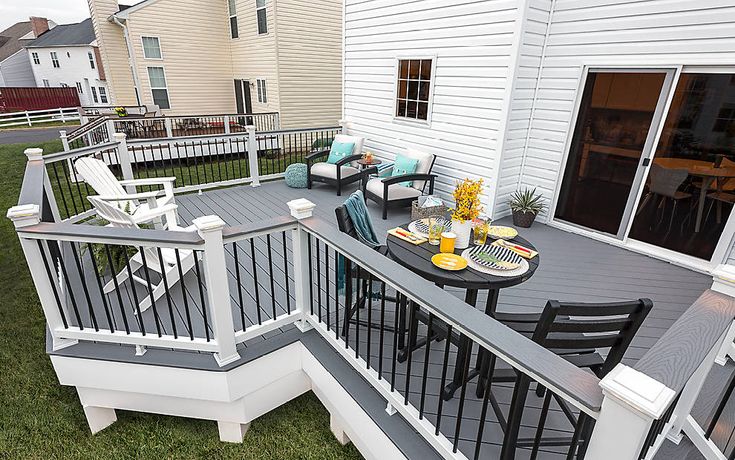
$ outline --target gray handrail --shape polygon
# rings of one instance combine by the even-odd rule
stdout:
[[[735,318],[735,298],[707,289],[662,336],[634,366],[635,369],[659,381],[678,394],[684,387],[713,348],[719,344]]]
[[[27,161],[17,205],[37,204],[40,208],[43,204],[45,168],[43,161]]]
[[[295,228],[297,220],[290,216],[279,216],[277,217],[257,222],[253,222],[246,224],[237,226],[227,227],[223,228],[223,239],[226,244],[235,241],[273,232],[284,229]]]
[[[151,244],[182,248],[188,248],[203,245],[204,241],[196,231],[176,231],[111,227],[80,224],[42,222],[38,224],[18,229],[18,234],[25,238],[38,239],[46,239],[92,243],[143,244]]]
[[[579,368],[478,310],[469,306],[463,301],[434,285],[402,266],[354,240],[319,218],[312,217],[299,221],[305,230],[354,260],[361,266],[427,309],[482,346],[517,369],[539,382],[578,408],[595,418],[600,410],[603,398],[598,377]]]
[[[94,153],[118,147],[118,142],[113,141],[88,147],[86,147],[44,155],[44,163],[51,163],[91,153]]]

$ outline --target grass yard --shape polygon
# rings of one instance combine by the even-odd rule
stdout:
[[[0,239],[2,243],[0,254],[0,323],[0,459],[33,458],[43,459],[62,458],[157,458],[330,459],[361,458],[354,446],[341,447],[330,432],[328,413],[313,394],[309,393],[254,421],[243,444],[226,444],[219,441],[215,422],[118,411],[118,422],[95,436],[90,434],[75,390],[59,385],[45,351],[45,321],[11,222],[4,217],[8,208],[16,204],[25,164],[24,148],[39,146],[47,153],[61,150],[60,140],[39,144],[0,145],[0,169],[5,174],[0,186],[0,207],[3,215],[0,221]]]
[[[0,127],[0,130],[23,129],[45,128],[54,127],[62,127],[66,126],[70,130],[75,129],[80,126],[79,121],[73,121],[65,122],[57,121],[43,122],[33,121],[33,126],[28,126],[27,124],[23,125],[4,126]]]

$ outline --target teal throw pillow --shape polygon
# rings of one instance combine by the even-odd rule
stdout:
[[[354,148],[354,143],[346,143],[336,141],[332,143],[329,155],[326,163],[335,164],[342,159],[348,156],[352,155]]]
[[[397,176],[409,174],[414,174],[418,165],[418,160],[403,156],[399,154],[395,159],[393,169],[392,176]],[[400,185],[408,187],[412,186],[412,181],[405,181],[398,184]]]

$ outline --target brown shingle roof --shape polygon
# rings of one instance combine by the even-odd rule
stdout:
[[[32,30],[30,21],[26,21],[22,22],[19,22],[0,32],[0,62],[12,55],[23,48],[23,43],[19,39]]]

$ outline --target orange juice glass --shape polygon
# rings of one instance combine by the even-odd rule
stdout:
[[[456,234],[449,232],[443,232],[441,235],[440,247],[439,249],[441,253],[453,253],[455,246]]]

